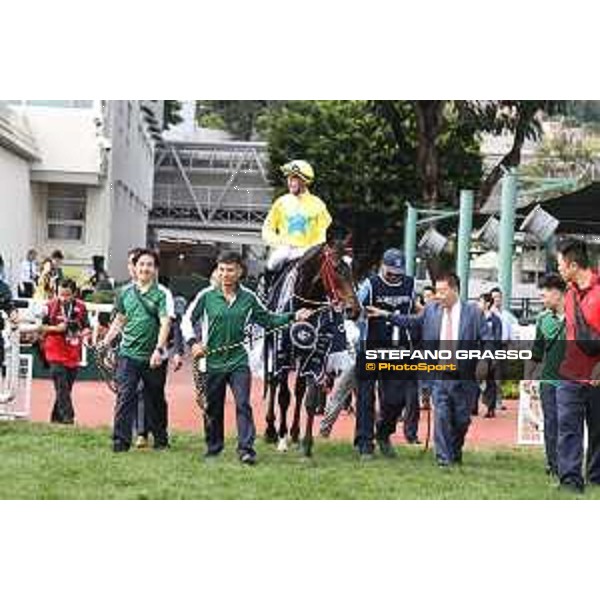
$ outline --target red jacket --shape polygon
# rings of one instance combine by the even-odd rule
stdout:
[[[80,336],[61,333],[47,333],[43,345],[45,357],[48,363],[63,365],[70,368],[76,368],[81,361],[82,340]],[[87,311],[84,303],[79,300],[74,300],[70,311],[66,312],[58,298],[48,302],[47,308],[48,314],[44,321],[48,325],[54,326],[59,325],[69,320],[77,322],[80,332],[89,327]]]
[[[564,360],[561,366],[560,373],[564,378],[581,381],[589,380],[593,368],[599,362],[600,357],[589,356],[580,349],[576,342],[575,298],[578,298],[582,313],[587,323],[600,334],[600,279],[597,272],[593,272],[589,287],[581,290],[573,283],[568,287],[565,298],[566,333],[567,347]]]

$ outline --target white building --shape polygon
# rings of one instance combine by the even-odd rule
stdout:
[[[7,281],[13,281],[16,276],[19,262],[24,256],[33,237],[33,206],[30,179],[30,166],[40,156],[34,140],[23,119],[0,104],[0,254],[4,258]]]
[[[3,192],[11,174],[0,172],[0,213],[11,218],[2,218],[0,252],[6,254],[13,264],[18,264],[29,247],[36,248],[42,257],[59,248],[64,252],[66,267],[90,267],[93,255],[105,255],[108,272],[119,281],[127,278],[126,253],[129,248],[146,244],[148,214],[152,204],[155,143],[161,128],[162,101],[93,101],[89,100],[41,101],[6,101],[4,111],[10,110],[15,120],[19,120],[34,141],[35,151],[27,158],[29,193],[22,192],[21,209],[28,226],[16,227],[12,219],[12,196]]]

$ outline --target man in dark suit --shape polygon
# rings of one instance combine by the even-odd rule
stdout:
[[[462,302],[459,297],[460,282],[457,274],[449,273],[440,276],[436,282],[437,302],[428,304],[422,314],[417,316],[409,316],[396,314],[390,315],[392,322],[400,326],[410,326],[417,328],[425,348],[432,350],[439,349],[470,350],[487,348],[491,340],[481,311],[477,305]],[[435,411],[434,436],[436,458],[440,468],[462,463],[462,452],[465,439],[471,420],[471,409],[474,398],[479,392],[478,380],[484,378],[486,363],[473,359],[456,360],[457,367],[455,371],[448,370],[436,376],[436,380],[431,382],[433,401]]]

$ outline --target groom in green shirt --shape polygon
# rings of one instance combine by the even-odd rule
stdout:
[[[224,448],[224,406],[226,386],[230,387],[235,399],[238,436],[238,455],[243,464],[252,465],[257,461],[254,449],[255,428],[250,397],[251,381],[247,351],[243,344],[247,326],[253,322],[269,330],[297,320],[306,320],[313,312],[304,308],[296,313],[275,314],[269,311],[253,291],[240,284],[243,268],[242,256],[234,252],[226,251],[219,256],[217,263],[217,275],[218,285],[206,288],[199,293],[190,305],[182,321],[182,333],[195,359],[206,357],[207,369],[206,389],[205,432],[207,447],[206,458],[218,456]]]
[[[547,473],[553,476],[558,476],[557,455],[558,427],[558,416],[556,398],[556,391],[561,378],[559,374],[560,367],[564,357],[566,345],[565,334],[564,296],[566,285],[562,278],[556,274],[552,274],[545,277],[540,286],[544,309],[538,317],[536,327],[536,334],[532,352],[534,368],[529,371],[528,379],[540,379],[540,392],[544,423],[544,439],[547,467]]]

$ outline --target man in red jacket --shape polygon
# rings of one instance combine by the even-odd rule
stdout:
[[[582,474],[584,425],[588,426],[587,481],[600,486],[600,389],[597,385],[600,374],[600,280],[597,273],[591,269],[586,244],[580,240],[566,239],[558,246],[558,265],[560,273],[569,286],[565,295],[566,347],[565,357],[560,368],[561,381],[557,390],[558,428],[558,468],[561,487],[578,492],[584,492],[584,479]]]
[[[66,279],[59,282],[58,296],[47,304],[43,321],[40,330],[44,335],[44,355],[50,367],[56,394],[56,398],[51,417],[51,422],[65,424],[73,424],[75,415],[71,395],[72,389],[76,379],[81,358],[82,341],[89,329],[89,322],[85,304],[80,300],[75,298],[76,286],[74,280]]]

